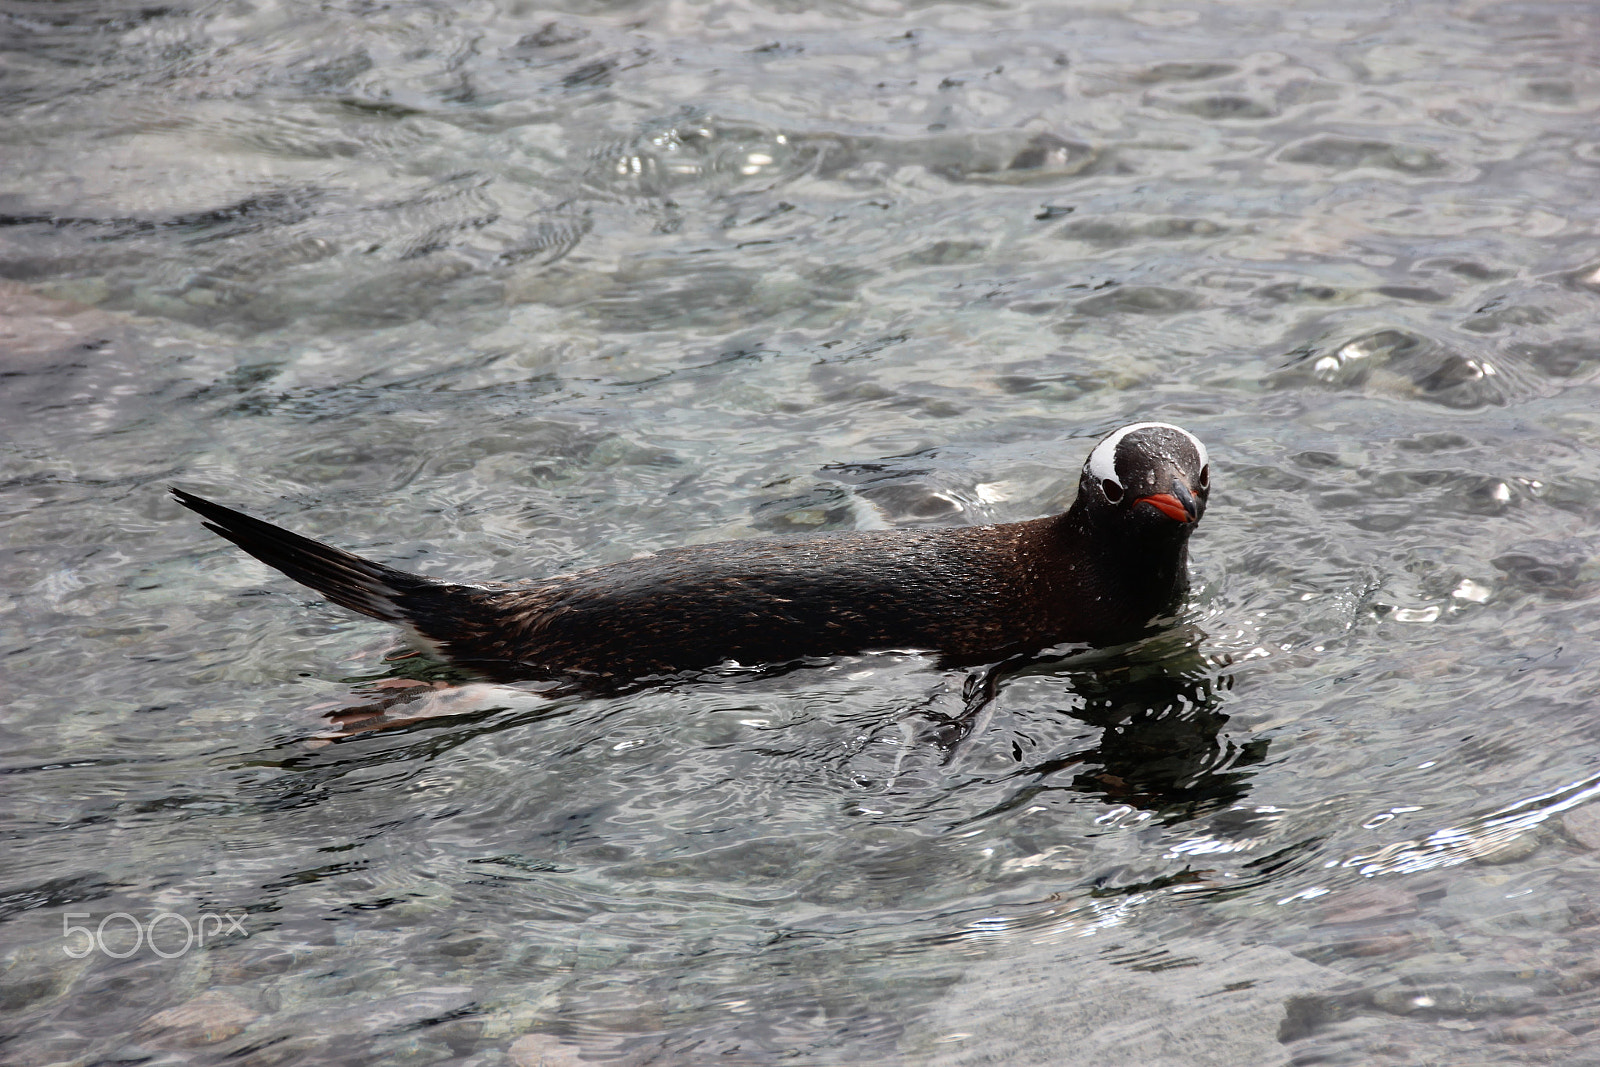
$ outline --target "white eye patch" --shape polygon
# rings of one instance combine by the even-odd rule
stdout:
[[[1201,441],[1188,431],[1175,425],[1156,422],[1147,422],[1121,427],[1102,440],[1091,453],[1086,465],[1088,472],[1099,482],[1109,481],[1121,488],[1122,484],[1115,467],[1115,458],[1118,446],[1127,434],[1147,428],[1162,428],[1174,431],[1188,438],[1196,450],[1202,469],[1209,464],[1207,449]]]

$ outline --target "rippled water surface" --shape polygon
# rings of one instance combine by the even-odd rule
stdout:
[[[0,685],[0,1058],[9,1063],[931,1064],[1381,1064],[1590,1062],[1600,1014],[1600,246],[1600,15],[1572,2],[788,3],[256,2],[137,4],[0,0]],[[389,562],[470,580],[539,577],[671,545],[766,534],[1025,519],[1064,507],[1092,438],[1133,418],[1182,422],[1210,445],[1217,485],[1194,545],[1195,595],[1176,625],[1130,648],[1061,654],[1005,674],[948,670],[910,651],[708,676],[601,700],[440,681],[414,662],[387,662],[391,632],[332,607],[209,534],[163,493],[174,482]]]

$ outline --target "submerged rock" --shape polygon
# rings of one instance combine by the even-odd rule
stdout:
[[[1199,940],[1169,939],[1141,954],[1124,940],[1115,956],[1086,957],[1080,941],[1070,950],[1047,951],[1024,959],[996,959],[977,964],[948,993],[917,1034],[926,1049],[925,1063],[942,1067],[993,1065],[1053,1067],[1068,1062],[1114,1067],[1180,1063],[1195,1067],[1288,1064],[1291,1053],[1279,1040],[1291,998],[1326,991],[1341,983],[1343,976],[1278,949],[1262,946],[1241,949]]]

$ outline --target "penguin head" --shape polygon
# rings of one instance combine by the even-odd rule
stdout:
[[[1189,432],[1175,425],[1150,422],[1123,426],[1104,437],[1090,453],[1081,476],[1079,496],[1090,518],[1100,526],[1108,523],[1132,536],[1187,536],[1204,513],[1210,489],[1209,457],[1205,445]]]

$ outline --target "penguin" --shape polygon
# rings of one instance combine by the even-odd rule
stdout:
[[[979,664],[1070,642],[1102,646],[1127,642],[1180,605],[1187,592],[1188,541],[1205,510],[1210,488],[1209,453],[1198,437],[1173,424],[1146,422],[1119,427],[1096,443],[1083,467],[1076,499],[1065,513],[1020,522],[949,528],[844,532],[801,539],[749,539],[671,549],[570,574],[500,587],[456,583],[411,574],[299,535],[175,487],[174,498],[203,517],[205,527],[339,606],[399,626],[420,651],[490,682],[536,681],[592,690],[606,690],[728,663],[756,666],[887,649],[932,651],[952,663]]]

